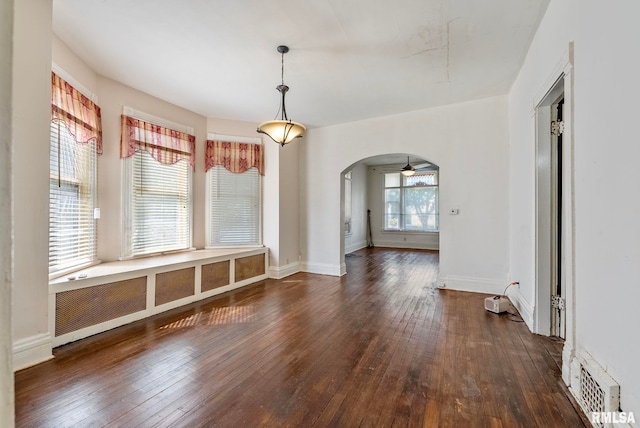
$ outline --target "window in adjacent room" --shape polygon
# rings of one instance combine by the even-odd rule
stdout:
[[[50,126],[50,167],[49,190],[49,274],[54,275],[74,270],[92,263],[96,260],[96,221],[94,217],[94,211],[96,203],[96,171],[97,155],[102,153],[101,109],[88,98],[56,74],[52,72],[52,120]]]
[[[344,174],[344,230],[346,235],[350,234],[352,229],[352,170]]]
[[[439,226],[438,217],[438,173],[435,169],[427,171],[418,172],[411,176],[404,176],[398,172],[384,174],[385,186],[384,229],[388,231],[408,231],[427,232],[438,231]]]
[[[207,175],[207,192],[208,196],[207,213],[208,222],[207,227],[207,247],[258,246],[262,244],[261,228],[262,218],[261,193],[261,179],[264,169],[263,153],[261,144],[256,144],[207,140],[206,145],[206,154],[205,159]]]
[[[195,164],[195,137],[186,133],[123,115],[122,120],[121,155],[124,160],[123,194],[124,198],[122,254],[123,258],[190,249],[192,245],[192,174]]]

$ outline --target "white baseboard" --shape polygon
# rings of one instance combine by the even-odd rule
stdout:
[[[460,291],[464,291],[500,295],[504,290],[506,281],[502,280],[481,278],[445,275],[444,275],[439,277],[438,283],[440,288],[450,289]]]
[[[48,332],[17,340],[13,343],[13,363],[14,371],[20,370],[43,362],[53,358],[52,349],[52,339],[50,334]]]
[[[310,273],[335,276],[342,276],[346,270],[346,268],[343,263],[343,265],[336,265],[320,263],[312,263],[304,262],[302,265],[302,271]]]
[[[377,241],[373,243],[375,247],[390,248],[416,249],[435,250],[439,250],[439,245],[436,243],[413,243],[409,242],[387,241]]]
[[[367,245],[366,241],[359,241],[361,242],[354,243],[350,245],[345,247],[345,254],[348,254],[366,247]]]
[[[530,331],[534,332],[534,306],[527,301],[522,294],[519,289],[513,287],[509,287],[507,294],[509,298],[520,314]]]
[[[562,378],[565,383],[566,387],[571,387],[571,383],[572,369],[571,364],[575,356],[574,350],[570,342],[571,341],[566,340],[563,347],[562,358]]]
[[[281,266],[269,266],[269,278],[277,279],[281,279],[301,271],[301,266],[300,262],[296,262]]]

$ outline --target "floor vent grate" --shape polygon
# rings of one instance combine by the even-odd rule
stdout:
[[[581,365],[580,380],[580,401],[585,413],[590,414],[596,412],[598,413],[605,412],[605,392],[590,374],[585,367]],[[605,426],[600,423],[594,423],[595,426],[600,427]]]
[[[572,382],[572,388],[579,403],[586,415],[595,427],[606,427],[611,426],[607,423],[601,422],[597,418],[594,420],[590,417],[595,414],[604,414],[608,412],[618,412],[620,407],[620,386],[590,355],[586,354],[577,358],[578,365],[576,372],[575,383]]]

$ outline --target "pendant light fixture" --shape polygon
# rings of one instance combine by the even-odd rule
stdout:
[[[407,176],[411,176],[415,174],[415,167],[411,166],[409,162],[409,157],[407,157],[407,164],[406,166],[402,168],[401,173],[402,175]]]
[[[277,51],[281,54],[281,84],[275,88],[281,93],[281,103],[279,111],[280,115],[280,119],[276,119],[264,122],[257,127],[257,132],[265,134],[274,141],[282,146],[291,142],[296,138],[302,137],[306,130],[305,126],[299,123],[289,120],[287,114],[285,104],[285,97],[286,93],[290,88],[284,84],[284,54],[290,50],[287,46],[282,45],[277,47]]]

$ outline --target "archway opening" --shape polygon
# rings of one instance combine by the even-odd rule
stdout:
[[[361,249],[376,247],[439,250],[440,235],[439,180],[440,168],[436,163],[420,155],[401,153],[390,153],[362,159],[350,165],[341,172],[341,231],[341,272],[346,273],[345,256]]]

